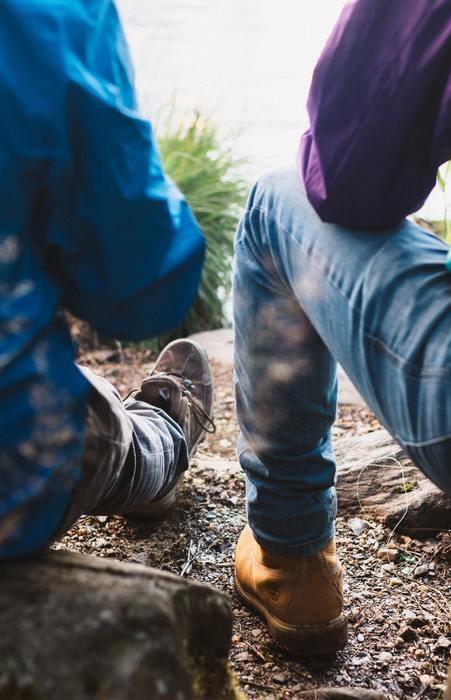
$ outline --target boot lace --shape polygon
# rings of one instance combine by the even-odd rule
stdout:
[[[214,434],[216,431],[216,425],[213,419],[208,414],[197,399],[193,396],[193,392],[195,389],[195,385],[188,379],[181,374],[176,372],[158,372],[150,376],[154,377],[174,377],[182,381],[178,383],[182,394],[187,400],[189,406],[196,421],[204,431],[210,434]],[[139,388],[134,388],[126,395],[123,401],[125,401],[137,392],[139,391]]]

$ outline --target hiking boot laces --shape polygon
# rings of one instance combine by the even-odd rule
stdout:
[[[182,382],[177,382],[182,394],[186,399],[194,417],[199,425],[206,433],[213,434],[216,432],[216,425],[214,421],[204,409],[198,400],[194,397],[195,387],[194,383],[183,375],[177,372],[158,372],[152,375],[152,378],[165,377],[175,377]],[[123,402],[137,393],[140,389],[135,387],[124,397]],[[166,401],[168,397],[162,396]]]

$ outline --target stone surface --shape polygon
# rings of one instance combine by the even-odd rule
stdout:
[[[451,526],[451,500],[434,485],[412,464],[385,430],[379,430],[367,434],[350,437],[343,437],[335,441],[335,449],[337,461],[337,493],[340,513],[361,516],[350,521],[350,526],[357,537],[365,527],[365,515],[372,516],[382,520],[390,528],[396,528],[397,532],[419,538],[432,536],[437,530],[449,530]],[[211,457],[198,453],[196,460],[204,466],[219,472],[239,473],[240,469],[238,462],[216,457]]]
[[[233,332],[231,328],[229,329],[220,329],[198,333],[189,337],[197,342],[205,349],[208,354],[210,359],[213,359],[226,365],[233,366],[234,358],[234,351]]]
[[[0,700],[171,700],[228,698],[236,696],[230,686],[226,663],[231,636],[231,609],[225,596],[209,588],[157,570],[83,555],[55,552],[31,563],[18,563],[1,566],[0,582]]]
[[[381,518],[387,526],[415,537],[427,537],[433,534],[434,530],[442,530],[451,528],[451,500],[436,487],[412,464],[385,430],[379,430],[371,433],[337,440],[335,446],[338,471],[337,491],[340,511],[361,512]]]
[[[208,331],[192,335],[191,338],[200,344],[207,352],[210,358],[229,366],[233,366],[233,356],[234,352],[233,335],[232,329],[219,329],[212,331]],[[341,367],[339,367],[339,395],[338,399],[339,403],[364,406],[365,402],[355,388]]]

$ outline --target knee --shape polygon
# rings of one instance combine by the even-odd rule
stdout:
[[[280,202],[288,195],[293,192],[302,193],[303,189],[299,175],[294,167],[285,168],[272,169],[263,174],[257,181],[251,191],[248,203],[248,210],[256,207],[260,207],[270,211],[275,211],[278,207]]]

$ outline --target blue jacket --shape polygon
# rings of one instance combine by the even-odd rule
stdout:
[[[204,246],[203,237],[181,193],[164,175],[150,124],[138,115],[129,55],[114,0],[2,0],[0,7],[0,347],[0,557],[27,555],[42,547],[59,523],[80,470],[83,445],[87,383],[74,364],[74,350],[60,310],[65,307],[100,331],[123,339],[140,339],[162,333],[180,322],[191,304],[199,282]]]

